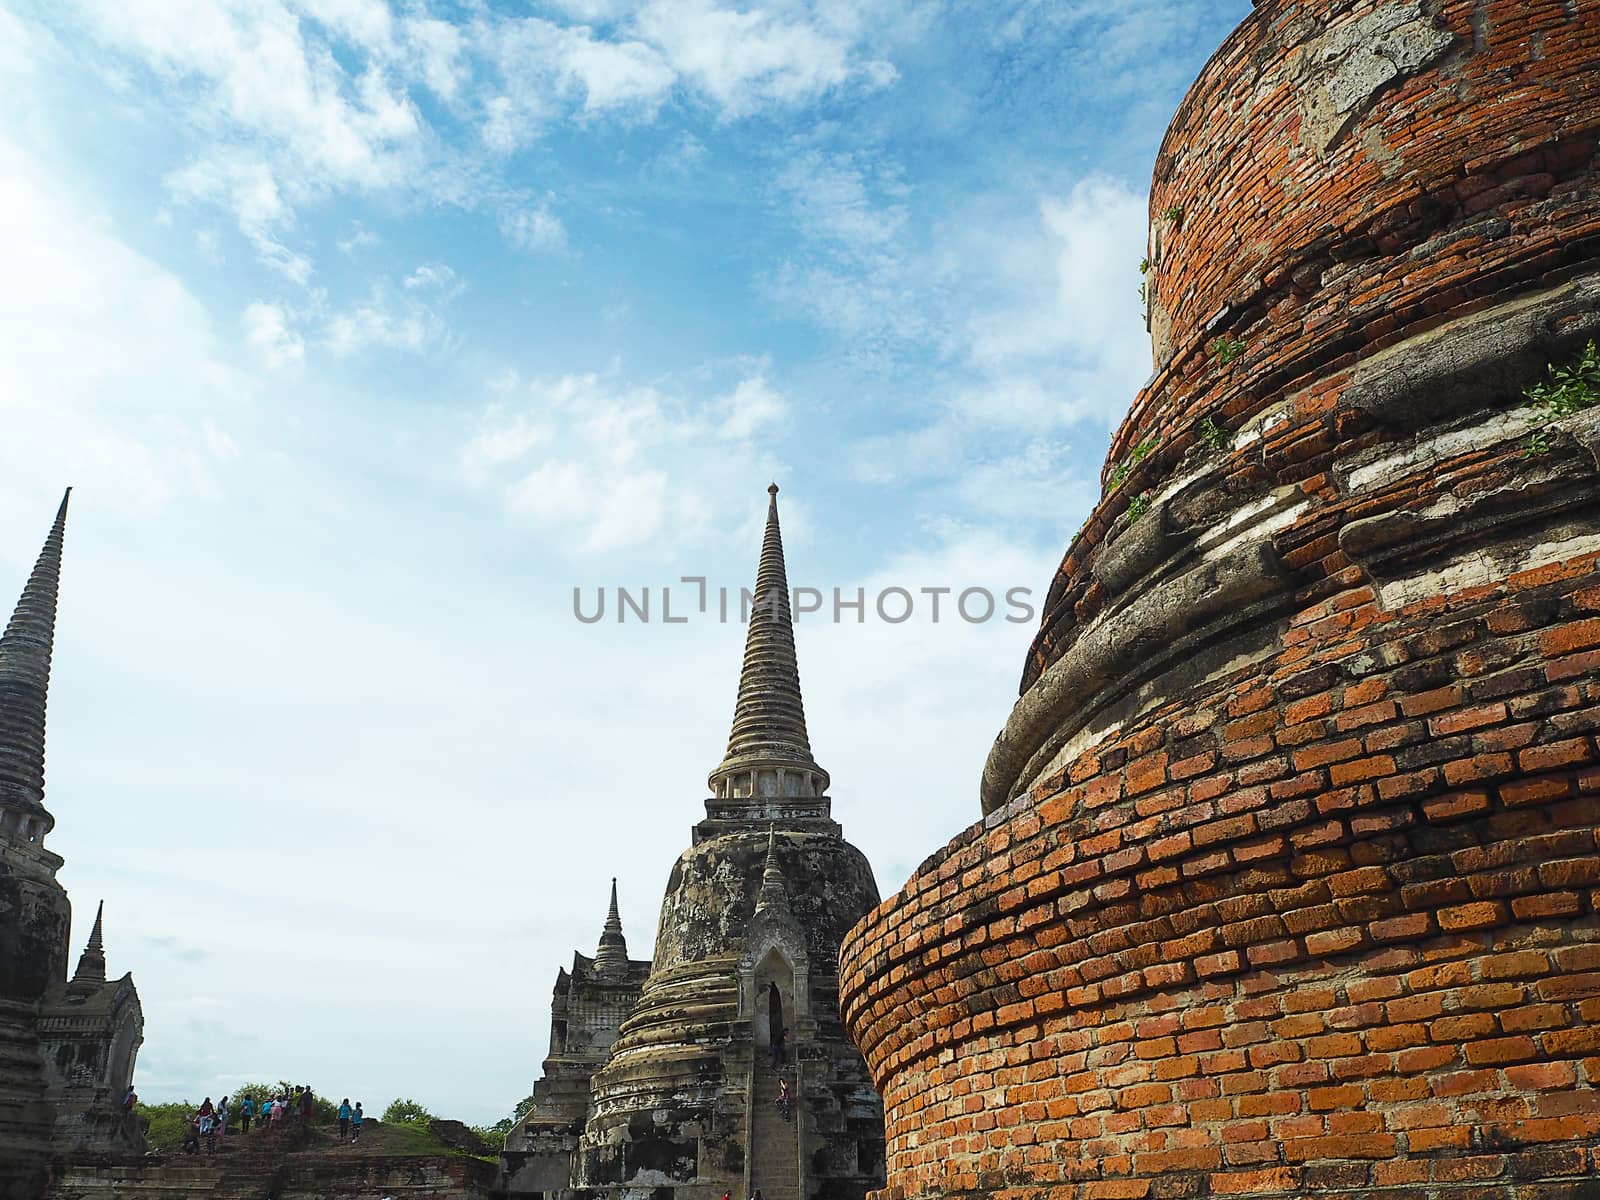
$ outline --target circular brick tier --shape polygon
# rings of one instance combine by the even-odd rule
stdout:
[[[1095,1197],[1306,1196],[1578,1197],[1600,1138],[1600,409],[1553,415],[1523,394],[1600,333],[1600,19],[1584,2],[1266,2],[1224,43],[1178,112],[1156,168],[1148,281],[1157,371],[1117,435],[1106,470],[1107,494],[1066,554],[1012,714],[983,773],[984,820],[957,837],[850,933],[842,950],[841,1003],[887,1104],[889,1194]]]

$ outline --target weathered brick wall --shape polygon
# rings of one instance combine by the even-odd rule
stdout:
[[[1521,393],[1600,331],[1600,5],[1577,2],[1266,3],[1226,42],[1180,109],[1157,166],[1152,206],[1151,321],[1159,368],[1112,444],[1106,496],[1066,554],[1024,677],[1024,692],[984,771],[985,820],[957,837],[849,935],[840,984],[846,1018],[886,1098],[890,1193],[1107,1197],[1258,1195],[1581,1196],[1600,1160],[1600,409],[1554,419]]]

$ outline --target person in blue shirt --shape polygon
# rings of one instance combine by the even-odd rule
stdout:
[[[362,1103],[358,1101],[354,1107],[351,1118],[352,1134],[351,1141],[354,1142],[359,1140],[363,1119]]]
[[[338,1118],[341,1141],[349,1137],[350,1123],[352,1115],[352,1110],[349,1099],[345,1097],[338,1110]]]
[[[247,1096],[240,1101],[239,1111],[240,1130],[241,1134],[248,1134],[250,1125],[255,1112],[255,1104],[252,1098]]]

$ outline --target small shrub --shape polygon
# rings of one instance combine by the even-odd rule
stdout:
[[[480,1137],[493,1153],[497,1154],[504,1149],[508,1130],[499,1130],[498,1125],[487,1127],[477,1126],[471,1127],[473,1132]]]
[[[433,1114],[420,1104],[410,1099],[396,1099],[389,1104],[380,1120],[386,1124],[400,1124],[425,1125],[434,1119]]]
[[[174,1151],[180,1148],[185,1138],[198,1104],[184,1103],[146,1104],[141,1102],[135,1105],[135,1114],[148,1120],[147,1143],[152,1151]]]
[[[1152,438],[1144,441],[1134,447],[1128,460],[1118,464],[1113,470],[1108,480],[1108,489],[1114,489],[1126,480],[1135,465],[1157,448],[1157,441]]]
[[[1594,340],[1590,340],[1576,359],[1564,366],[1550,364],[1547,368],[1548,379],[1526,389],[1524,393],[1527,399],[1544,409],[1548,419],[1555,420],[1600,405],[1600,350]]]
[[[1150,500],[1148,495],[1143,492],[1131,498],[1128,508],[1130,519],[1135,521],[1142,517],[1150,508]]]
[[[1181,220],[1184,214],[1183,206],[1175,204],[1165,209],[1163,213],[1164,218],[1170,223],[1175,223]]]
[[[1537,430],[1530,433],[1521,455],[1525,459],[1532,459],[1543,455],[1549,452],[1550,448],[1549,434],[1543,430]]]
[[[1229,440],[1227,431],[1222,428],[1213,417],[1208,416],[1201,421],[1198,429],[1199,435],[1204,442],[1214,450],[1221,450],[1226,448]]]
[[[1142,259],[1139,265],[1139,270],[1141,274],[1147,274],[1150,268],[1150,263],[1148,257]]]
[[[1244,352],[1246,347],[1243,341],[1225,335],[1215,339],[1208,348],[1209,352],[1220,365],[1227,365],[1239,358]]]

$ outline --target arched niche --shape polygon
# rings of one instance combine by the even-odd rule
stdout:
[[[749,997],[753,1039],[757,1047],[765,1051],[770,1050],[774,1038],[782,1028],[789,1027],[791,1043],[794,1037],[793,1029],[797,1014],[795,969],[789,958],[774,945],[757,961],[752,976]]]

